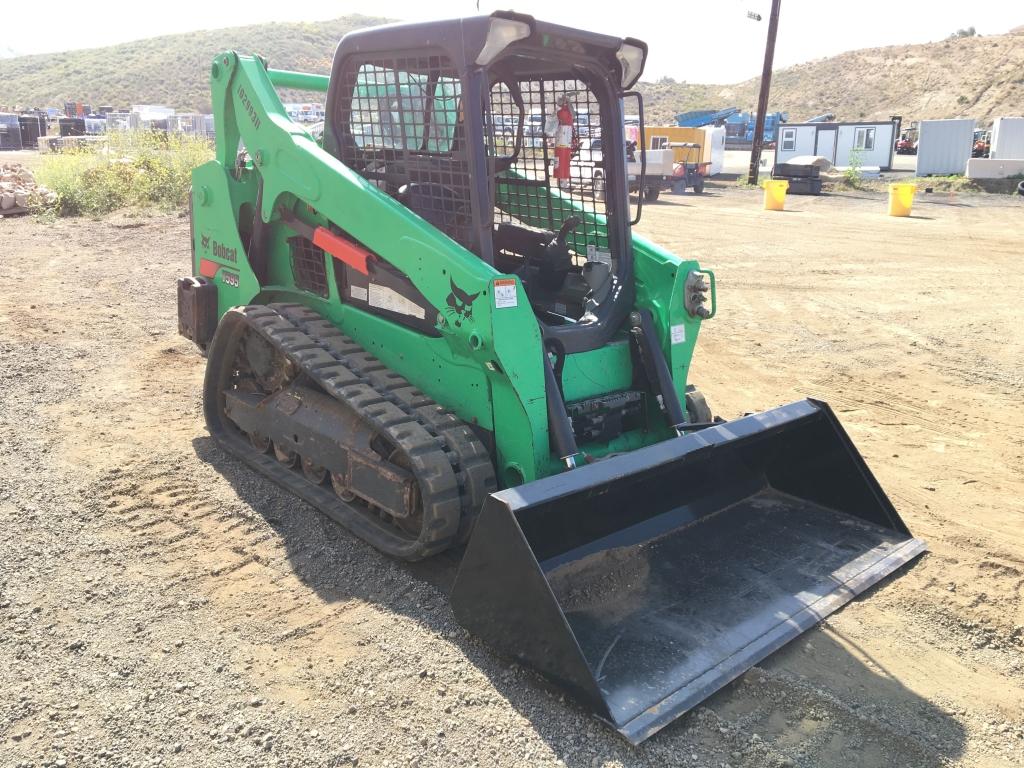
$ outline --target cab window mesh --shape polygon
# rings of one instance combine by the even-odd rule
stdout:
[[[343,72],[342,92],[346,95],[339,121],[343,136],[339,159],[464,246],[471,248],[471,192],[461,99],[461,84],[451,60],[443,54],[351,61]]]
[[[488,152],[496,158],[511,156],[520,120],[523,132],[523,145],[518,157],[495,181],[495,222],[521,224],[556,231],[567,216],[577,215],[584,221],[568,239],[579,260],[611,257],[605,200],[606,172],[601,150],[601,112],[599,100],[583,80],[575,79],[530,79],[515,82],[522,99],[522,113],[508,84],[499,81],[491,88],[488,114],[485,120]],[[557,115],[562,99],[567,99],[572,116],[571,160],[568,166],[568,178],[559,178],[555,171]]]

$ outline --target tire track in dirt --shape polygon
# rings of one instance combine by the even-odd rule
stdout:
[[[304,547],[285,551],[268,522],[237,502],[226,502],[195,479],[195,473],[169,467],[166,461],[137,462],[105,472],[94,487],[100,505],[109,516],[107,529],[120,528],[129,536],[128,546],[143,555],[154,554],[159,568],[169,574],[187,573],[197,591],[216,603],[225,623],[255,620],[272,628],[275,639],[297,640],[295,651],[309,654],[321,646],[329,646],[332,659],[347,659],[346,648],[357,646],[361,633],[351,637],[352,628],[347,621],[343,628],[337,617],[359,609],[362,601],[348,600],[335,604],[315,600],[293,599],[304,587],[294,565],[304,555]]]

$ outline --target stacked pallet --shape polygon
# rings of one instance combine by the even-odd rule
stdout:
[[[806,195],[821,195],[821,186],[820,169],[817,165],[805,164],[779,163],[773,168],[772,179],[783,179],[789,182],[787,192],[791,194]]]
[[[35,202],[51,202],[54,194],[42,185],[37,183],[33,173],[20,163],[6,163],[0,166],[0,216],[27,213]]]

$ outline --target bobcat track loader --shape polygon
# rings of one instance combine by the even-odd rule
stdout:
[[[808,399],[725,423],[713,418],[701,394],[686,381],[700,326],[716,314],[714,274],[633,233],[643,200],[633,213],[627,190],[623,103],[645,66],[645,43],[562,27],[512,13],[373,28],[347,34],[338,45],[330,77],[270,69],[261,58],[224,52],[211,65],[217,158],[194,171],[192,195],[193,275],[178,281],[179,329],[208,355],[203,401],[208,428],[218,444],[391,557],[415,561],[455,547],[462,561],[449,599],[465,628],[569,690],[634,744],[640,742],[922,551],[826,404]],[[321,138],[288,119],[276,88],[326,92],[326,119]],[[588,136],[602,138],[600,191],[592,174],[572,176],[579,144],[575,115],[586,115]]]

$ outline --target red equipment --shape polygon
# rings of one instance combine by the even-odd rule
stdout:
[[[563,96],[560,101],[560,106],[556,114],[558,123],[555,135],[555,155],[556,161],[554,169],[554,178],[565,180],[570,179],[570,165],[575,133],[573,124],[574,116],[569,103],[568,97]]]

